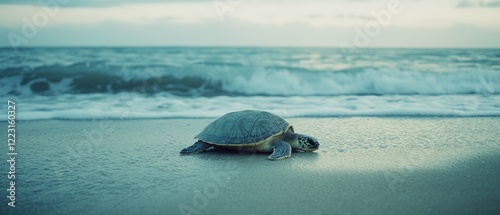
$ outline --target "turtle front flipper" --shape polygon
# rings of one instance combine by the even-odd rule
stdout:
[[[285,142],[281,140],[274,140],[272,144],[273,148],[273,152],[268,158],[268,159],[273,160],[279,160],[291,157],[292,149],[292,148],[289,143]]]
[[[195,154],[203,152],[207,149],[211,147],[211,145],[207,143],[200,140],[198,141],[189,147],[182,149],[180,152],[181,155],[186,155]]]

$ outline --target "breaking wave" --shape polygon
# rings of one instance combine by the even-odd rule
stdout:
[[[167,93],[178,96],[217,96],[221,95],[234,96],[304,96],[359,95],[442,95],[465,94],[498,94],[500,90],[500,73],[496,71],[480,70],[449,72],[420,71],[413,69],[398,69],[367,67],[360,67],[341,70],[311,70],[277,67],[253,67],[237,65],[228,66],[196,65],[179,67],[167,66],[146,66],[128,67],[108,66],[101,64],[90,65],[85,63],[79,63],[66,66],[41,66],[30,69],[20,67],[16,68],[7,68],[0,72],[0,86],[4,95],[24,96],[29,95],[48,95],[133,92],[150,94],[161,93]]]

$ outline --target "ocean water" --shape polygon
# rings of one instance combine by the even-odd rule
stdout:
[[[500,49],[371,49],[345,50],[333,48],[268,48],[234,47],[228,48],[206,47],[132,47],[126,48],[80,47],[52,48],[0,49],[0,95],[17,103],[17,118],[22,120],[55,119],[154,118],[166,118],[217,117],[227,112],[245,109],[267,110],[287,117],[317,116],[500,116]],[[6,110],[6,100],[1,105]]]

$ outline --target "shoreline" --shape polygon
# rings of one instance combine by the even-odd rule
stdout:
[[[456,119],[464,119],[487,118],[500,119],[500,116],[496,115],[492,115],[490,116],[486,115],[466,116],[457,116],[451,115],[447,116],[435,115],[418,115],[414,116],[408,115],[395,115],[379,116],[375,115],[371,116],[369,115],[365,116],[361,115],[353,115],[351,116],[347,115],[345,116],[293,116],[291,117],[281,116],[287,120],[292,119],[343,119],[356,118],[379,119],[406,119],[417,120],[421,119],[423,120]],[[131,118],[110,117],[104,118],[81,118],[83,119],[75,118],[64,118],[30,119],[26,120],[20,119],[16,119],[17,122],[28,122],[51,121],[73,121],[77,122],[80,121],[84,122],[107,121],[134,121],[157,120],[215,120],[221,116],[208,116],[206,117],[165,117],[149,118],[145,117]],[[5,122],[1,121],[0,124]]]

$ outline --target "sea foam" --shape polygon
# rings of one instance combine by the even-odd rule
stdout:
[[[433,117],[469,117],[500,116],[500,95],[473,95],[409,96],[397,95],[375,96],[292,96],[288,97],[262,96],[224,96],[191,98],[168,95],[159,95],[146,97],[136,93],[120,93],[111,98],[106,94],[89,94],[64,98],[60,98],[58,102],[49,97],[38,97],[31,100],[18,100],[18,119],[23,120],[56,119],[128,119],[151,118],[209,118],[218,117],[228,112],[249,109],[269,111],[284,117],[334,117],[357,116],[374,116],[383,117],[400,116]],[[70,99],[72,102],[62,102]]]
[[[326,96],[337,95],[440,95],[463,94],[500,94],[500,73],[492,70],[477,70],[450,72],[440,72],[420,71],[416,69],[394,69],[365,67],[334,71],[315,71],[293,70],[278,68],[249,67],[237,68],[222,66],[213,67],[199,66],[192,66],[180,68],[161,67],[145,68],[109,68],[103,69],[82,67],[78,65],[67,66],[56,66],[37,68],[33,70],[26,71],[19,69],[11,69],[10,73],[2,74],[0,80],[3,95],[19,95],[23,96],[36,95],[54,96],[64,94],[111,93],[127,92],[168,93],[179,96],[193,96],[242,95],[250,96],[261,95],[273,96],[318,95]],[[36,87],[42,85],[48,86],[44,88]]]

